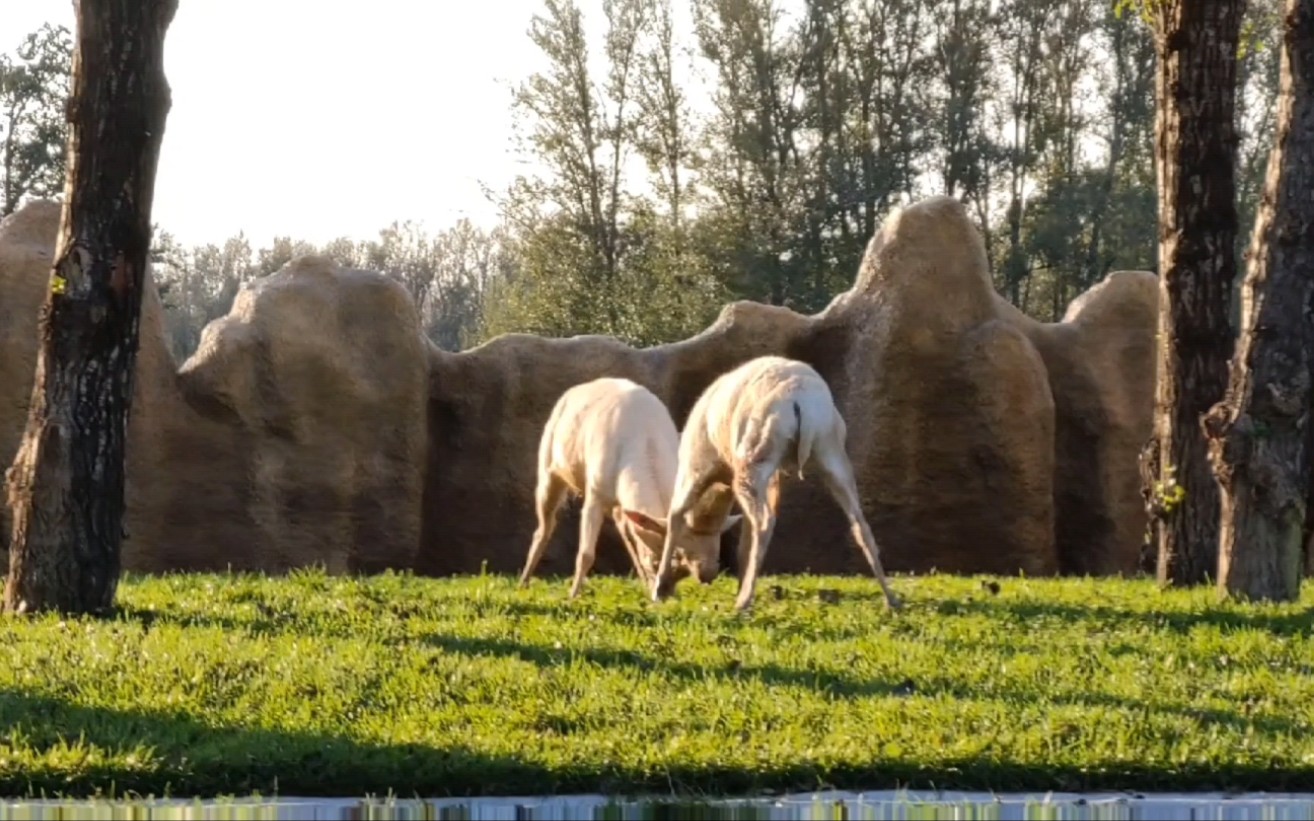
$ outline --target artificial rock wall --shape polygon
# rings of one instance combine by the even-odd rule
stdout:
[[[728,305],[714,325],[689,340],[637,351],[605,336],[556,339],[510,334],[461,354],[440,351],[424,340],[414,305],[400,285],[376,273],[344,269],[324,257],[303,257],[241,291],[228,315],[207,326],[197,352],[178,368],[166,348],[160,303],[153,287],[146,293],[128,457],[128,512],[123,566],[137,571],[259,569],[275,572],[317,562],[338,573],[407,568],[426,574],[518,571],[535,525],[532,499],[537,438],[555,400],[568,386],[604,375],[629,376],[660,395],[680,425],[700,391],[720,373],[754,356],[773,352],[808,361],[829,381],[849,428],[848,445],[866,510],[889,570],[1047,574],[1135,572],[1144,528],[1135,457],[1150,431],[1153,395],[1156,282],[1147,272],[1117,271],[1073,302],[1062,322],[1044,325],[1024,316],[993,292],[980,236],[957,201],[935,196],[892,214],[871,241],[853,287],[814,317],[746,301]],[[35,201],[0,224],[0,462],[11,462],[22,432],[34,371],[37,320],[58,229],[59,206]],[[768,572],[867,572],[838,511],[818,486],[787,479]],[[577,505],[564,518],[540,572],[570,572],[576,540]],[[627,559],[607,527],[598,570],[624,570]],[[0,522],[0,546],[10,535]]]

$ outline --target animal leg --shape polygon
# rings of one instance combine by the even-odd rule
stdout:
[[[742,592],[744,588],[744,582],[748,574],[748,569],[752,554],[752,549],[755,527],[746,510],[744,510],[736,552],[737,575],[739,579],[738,591]]]
[[[746,520],[741,527],[739,540],[736,553],[737,573],[740,580],[739,591],[743,591],[743,582],[751,555],[751,549],[755,528]],[[778,515],[780,476],[779,471],[772,476],[767,488],[766,504],[773,515]]]
[[[851,465],[846,455],[836,455],[831,452],[819,461],[826,486],[849,520],[851,533],[858,547],[862,551],[883,591],[888,608],[895,611],[903,605],[891,589],[879,558],[879,548],[861,508]]]
[[[642,560],[643,550],[634,541],[626,529],[623,515],[618,508],[614,517],[615,525],[642,585],[647,590],[651,583],[651,566]]]
[[[544,555],[548,543],[555,529],[558,510],[567,490],[565,483],[551,473],[540,477],[535,494],[538,524],[532,540],[526,563],[520,578],[520,587],[526,586]]]
[[[751,528],[751,548],[740,579],[739,590],[734,607],[736,611],[742,612],[751,607],[757,578],[764,562],[767,550],[775,528],[776,514],[760,489],[769,481],[769,474],[762,468],[749,484],[736,477],[736,497],[743,511],[746,522]],[[743,544],[743,538],[741,533],[741,549]]]
[[[581,591],[585,577],[591,569],[595,559],[597,542],[605,516],[605,512],[600,504],[595,501],[592,493],[588,491],[582,512],[575,574],[569,596],[572,599],[577,597]]]

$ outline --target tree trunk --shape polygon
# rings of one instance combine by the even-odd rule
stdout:
[[[1314,576],[1314,427],[1307,431],[1309,437],[1307,441],[1307,462],[1311,477],[1307,495],[1306,510],[1306,519],[1304,536],[1305,552],[1305,576]],[[1312,348],[1306,350],[1314,350],[1314,343],[1311,343]]]
[[[1310,469],[1311,379],[1314,371],[1314,81],[1314,0],[1286,0],[1280,88],[1275,136],[1243,290],[1242,331],[1226,397],[1201,422],[1209,444],[1209,457],[1221,491],[1219,592],[1246,599],[1293,600],[1298,597],[1302,571]]]
[[[163,40],[178,0],[77,0],[77,40],[74,51],[68,184],[48,297],[42,311],[35,383],[27,427],[8,479],[14,521],[4,605],[7,612],[100,612],[112,607],[119,573],[124,503],[124,449],[133,382],[144,275],[151,235],[151,212],[156,165],[171,96],[163,71]]]
[[[1244,0],[1162,0],[1154,6],[1157,54],[1156,150],[1158,161],[1160,310],[1155,425],[1161,488],[1167,512],[1158,529],[1158,576],[1161,584],[1193,584],[1213,575],[1217,565],[1218,489],[1210,470],[1199,418],[1223,397],[1227,381],[1227,365],[1233,346],[1229,320],[1230,290],[1237,271],[1233,247],[1237,230],[1234,163],[1237,141],[1234,124],[1237,49]]]

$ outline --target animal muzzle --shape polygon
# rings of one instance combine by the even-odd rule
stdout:
[[[655,581],[655,588],[653,594],[653,600],[658,601],[669,598],[674,591],[675,587],[675,579],[670,573],[664,577],[658,576]]]

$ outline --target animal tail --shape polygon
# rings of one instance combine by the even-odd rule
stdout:
[[[793,407],[796,423],[796,457],[798,477],[801,481],[804,477],[803,469],[810,456],[812,446],[813,430],[809,427],[805,427],[802,417],[800,404],[794,400]]]

